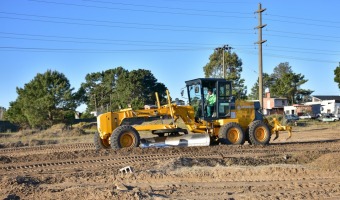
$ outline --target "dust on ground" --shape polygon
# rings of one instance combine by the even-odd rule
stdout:
[[[307,125],[293,127],[293,136],[290,140],[286,140],[288,133],[282,132],[279,139],[266,146],[254,146],[250,145],[236,146],[217,145],[206,147],[141,148],[96,151],[92,145],[93,133],[87,131],[81,127],[66,127],[61,124],[48,130],[32,130],[9,134],[5,133],[0,135],[0,198],[5,199],[161,199],[340,199],[340,152],[340,122],[334,123],[313,123]]]

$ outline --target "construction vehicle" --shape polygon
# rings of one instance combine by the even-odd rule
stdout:
[[[194,140],[204,141],[209,144],[222,144],[243,145],[246,141],[253,145],[268,145],[271,137],[271,129],[269,124],[260,111],[260,103],[256,101],[251,102],[247,101],[235,100],[232,94],[232,86],[231,81],[219,78],[200,78],[192,80],[186,81],[186,90],[188,97],[188,105],[182,105],[172,104],[170,100],[170,95],[167,90],[167,105],[160,106],[158,95],[156,92],[157,108],[152,109],[134,110],[130,108],[121,110],[116,112],[109,112],[101,114],[97,118],[98,131],[95,135],[94,140],[97,149],[104,148],[111,148],[115,149],[140,146],[141,141],[150,144],[150,141],[166,144],[167,139],[175,141],[177,136],[179,141],[171,143],[179,145],[184,143],[188,146],[198,144]],[[171,116],[171,123],[166,123],[135,125],[131,125],[131,119],[140,118],[157,118],[162,119],[167,116]],[[206,110],[206,98],[209,88],[216,96],[216,101],[214,106],[212,115],[208,116]],[[150,131],[157,136],[151,141],[150,139],[142,140],[139,132],[145,131]],[[180,128],[178,125],[178,119],[182,119],[186,128]],[[193,137],[184,136],[189,132],[197,135]],[[182,90],[182,97],[184,90]]]

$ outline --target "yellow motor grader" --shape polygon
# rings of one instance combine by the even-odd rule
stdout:
[[[186,90],[188,98],[188,105],[171,104],[169,92],[167,91],[168,105],[160,105],[157,92],[156,94],[157,108],[139,110],[125,109],[115,112],[109,112],[101,114],[97,118],[98,131],[95,135],[94,142],[97,149],[104,148],[111,148],[116,149],[130,147],[137,147],[141,145],[148,146],[160,146],[152,144],[160,144],[166,146],[180,145],[188,146],[207,145],[215,143],[241,145],[247,141],[251,144],[256,145],[264,145],[269,144],[271,133],[268,122],[260,112],[260,106],[259,102],[253,102],[234,100],[232,93],[232,87],[231,82],[224,79],[216,78],[200,78],[192,80],[186,81]],[[210,89],[216,97],[216,101],[212,109],[212,115],[208,117],[206,108],[207,103],[206,97],[208,93]],[[157,124],[131,125],[131,119],[142,119],[145,118],[158,118],[161,122]],[[147,139],[141,139],[140,132],[149,131],[157,136],[156,137]],[[177,120],[181,118],[187,128],[179,128]],[[161,123],[165,117],[170,117],[170,123]],[[183,97],[184,89],[181,93]]]

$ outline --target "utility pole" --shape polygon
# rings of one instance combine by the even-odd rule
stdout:
[[[223,59],[222,61],[223,65],[222,63],[223,76],[224,80],[226,78],[226,74],[225,61],[225,51],[227,50],[229,51],[233,48],[228,45],[223,45],[222,47],[218,47],[214,49],[219,52],[221,49],[222,51],[222,55],[223,53],[222,59]]]
[[[259,25],[256,27],[254,28],[258,29],[258,36],[259,34],[258,41],[255,43],[259,45],[259,98],[261,109],[262,111],[263,107],[263,69],[262,50],[262,44],[266,42],[266,40],[262,40],[262,27],[263,29],[266,25],[267,24],[262,24],[262,12],[263,12],[267,9],[262,9],[261,3],[259,3],[259,7],[256,13],[258,13],[258,19]]]

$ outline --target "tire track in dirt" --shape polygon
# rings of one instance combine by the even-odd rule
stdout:
[[[222,158],[222,156],[218,154],[206,154],[184,153],[177,153],[179,154],[161,155],[162,154],[156,155],[146,155],[132,156],[120,157],[112,158],[112,157],[92,159],[78,160],[57,161],[53,162],[29,163],[20,164],[22,163],[10,164],[6,164],[0,165],[0,171],[7,174],[14,174],[18,173],[18,170],[25,170],[25,172],[32,172],[53,171],[67,169],[86,169],[95,168],[103,166],[122,166],[128,164],[136,163],[141,162],[146,162],[160,160],[168,160],[174,158],[180,157],[201,158]]]
[[[291,146],[289,145],[274,145],[263,147],[249,146],[245,148],[243,146],[240,148],[236,147],[224,148],[225,146],[195,148],[202,150],[195,153],[189,152],[187,148],[180,149],[187,152],[171,153],[162,153],[147,155],[140,155],[135,151],[133,151],[131,156],[98,155],[97,151],[87,152],[88,153],[86,158],[77,158],[65,160],[60,160],[60,157],[57,157],[49,161],[45,161],[43,156],[41,161],[36,160],[29,162],[20,159],[14,160],[8,163],[0,164],[0,171],[10,171],[24,169],[30,171],[41,171],[40,167],[44,170],[55,170],[54,166],[63,166],[63,168],[79,167],[85,169],[91,167],[87,166],[92,163],[103,163],[92,167],[105,166],[120,166],[132,163],[136,163],[146,161],[165,160],[178,157],[195,158],[217,158],[221,159],[238,158],[249,158],[264,159],[280,157],[287,159],[292,156],[288,155],[298,152],[317,151],[320,153],[329,153],[340,152],[339,144],[335,143],[334,144],[326,143],[321,144],[315,143],[308,144],[304,144],[305,148],[298,149]],[[22,156],[26,159],[29,155],[38,154],[47,154],[65,152],[70,152],[71,155],[74,151],[85,150],[94,147],[91,143],[82,143],[78,144],[51,146],[25,148],[11,149],[2,152],[4,156],[1,157],[10,159],[14,151],[16,156]],[[151,152],[155,151],[151,148]],[[4,153],[9,153],[8,155]]]
[[[140,190],[145,190],[145,188],[151,188],[151,192],[156,196],[165,196],[169,198],[182,199],[184,195],[192,199],[208,199],[213,196],[216,199],[278,199],[289,199],[293,198],[314,199],[326,198],[336,199],[340,197],[339,172],[329,171],[321,171],[318,169],[307,168],[297,165],[272,165],[268,166],[231,168],[219,166],[212,171],[207,168],[182,168],[174,172],[170,175],[164,176],[155,176],[151,173],[141,173],[136,179],[140,181],[136,183],[126,181],[126,185],[133,188],[140,188]],[[270,177],[268,172],[272,172]]]
[[[74,144],[50,145],[45,145],[30,147],[26,147],[6,148],[0,149],[0,155],[12,156],[25,155],[42,154],[58,152],[64,152],[69,151],[82,150],[95,149],[95,146],[91,143],[78,143]]]
[[[262,146],[252,146],[248,145],[240,146],[241,148],[232,149],[233,152],[244,153],[258,153],[262,152],[264,153],[269,151],[279,153],[287,152],[291,153],[296,152],[302,152],[310,150],[314,150],[325,149],[325,143],[328,147],[326,149],[337,152],[340,148],[334,141],[328,141],[326,142],[316,142],[294,143],[286,143],[272,144],[268,146],[260,147]],[[39,154],[43,154],[61,152],[68,152],[86,150],[94,150],[95,148],[92,143],[79,143],[75,144],[51,145],[46,145],[30,147],[6,148],[0,149],[0,155],[13,157],[18,156],[23,156]],[[233,148],[233,146],[223,146],[229,148]]]
[[[6,194],[19,193],[31,198],[51,195],[57,199],[74,196],[85,198],[89,198],[89,193],[95,194],[92,199],[103,199],[109,196],[114,199],[152,199],[159,198],[182,199],[319,199],[338,199],[340,195],[340,171],[332,166],[322,169],[317,165],[305,165],[305,163],[318,162],[322,163],[325,159],[318,160],[324,155],[338,155],[340,151],[340,141],[330,141],[328,142],[315,142],[276,144],[262,147],[246,145],[242,146],[222,146],[175,148],[141,148],[97,151],[89,145],[78,144],[70,145],[54,145],[38,148],[20,148],[16,150],[4,151],[0,154],[0,158],[8,158],[8,162],[4,159],[0,164],[0,176],[2,191]],[[119,168],[129,166],[133,167],[133,173],[120,173]],[[118,189],[117,183],[123,184],[127,189]],[[304,164],[296,164],[297,160]],[[337,157],[329,156],[330,160]]]

